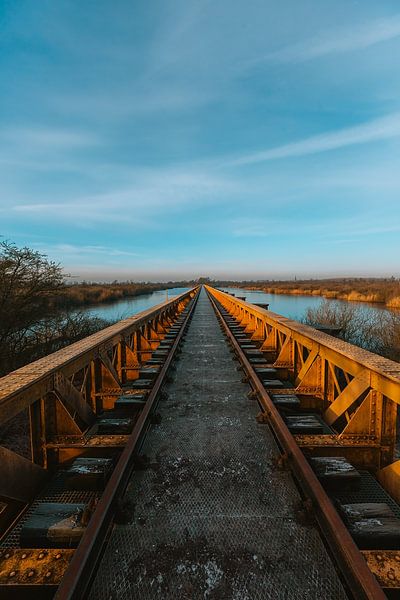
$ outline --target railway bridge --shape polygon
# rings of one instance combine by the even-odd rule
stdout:
[[[0,598],[75,600],[155,599],[320,600],[400,598],[400,462],[396,457],[396,418],[400,395],[400,365],[209,286],[198,287],[114,325],[0,379],[0,424],[29,421],[29,454],[8,443],[0,447]]]

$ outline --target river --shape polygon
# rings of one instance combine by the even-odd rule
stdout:
[[[102,318],[111,321],[117,321],[136,314],[164,301],[168,298],[183,293],[190,288],[172,288],[168,290],[159,290],[151,293],[113,302],[85,307],[81,312]],[[272,294],[238,288],[220,288],[240,296],[245,296],[247,301],[254,303],[269,303],[270,310],[274,312],[299,321],[305,317],[308,308],[317,308],[323,300],[320,296]],[[383,305],[366,303],[352,302],[352,305],[356,304],[366,311],[371,311],[370,314],[387,310]],[[339,301],[331,300],[334,302],[347,302],[345,301]]]
[[[183,293],[190,288],[172,288],[170,289],[158,290],[150,293],[112,302],[94,305],[82,308],[79,312],[104,319],[108,321],[113,322],[126,318],[143,311],[151,307],[163,302],[172,297]]]

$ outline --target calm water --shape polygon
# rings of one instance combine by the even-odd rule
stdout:
[[[82,309],[82,312],[111,321],[117,321],[136,314],[164,301],[168,298],[178,295],[188,290],[190,288],[174,288],[167,290],[161,290],[147,294],[114,302],[108,304],[96,305]],[[269,309],[274,312],[296,320],[300,320],[304,318],[308,308],[317,308],[322,302],[322,297],[289,295],[270,294],[238,288],[222,288],[226,291],[232,292],[238,296],[245,296],[247,301],[254,303],[270,303]],[[386,309],[378,305],[373,305],[365,303],[353,303],[362,307],[364,311],[380,312]]]
[[[315,309],[324,301],[320,296],[311,296],[272,294],[238,288],[220,288],[226,291],[233,293],[237,296],[246,297],[246,301],[253,303],[269,303],[269,310],[287,317],[298,321],[304,318],[308,308]],[[383,306],[360,302],[351,302],[352,305],[357,305],[367,312],[372,315],[377,312],[381,312],[388,309]],[[332,300],[332,302],[347,302],[343,300]]]
[[[150,293],[105,304],[95,305],[84,308],[80,311],[93,316],[102,318],[111,321],[118,321],[136,314],[165,301],[188,290],[190,288],[172,288],[167,290],[160,290]]]

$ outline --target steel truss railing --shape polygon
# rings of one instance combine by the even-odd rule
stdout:
[[[371,469],[387,490],[396,500],[400,502],[400,461],[395,460],[397,406],[400,402],[400,364],[365,350],[310,327],[254,305],[214,288],[206,287],[210,294],[222,304],[259,346],[270,364],[279,368],[294,385],[289,392],[301,396],[303,408],[318,409],[334,433],[330,435],[296,435],[295,439],[300,447],[317,450],[318,455],[333,455],[338,452],[360,467]]]
[[[91,443],[91,438],[85,438],[99,412],[113,407],[115,400],[121,393],[123,384],[138,378],[140,365],[148,359],[178,315],[199,290],[193,289],[167,301],[108,327],[82,340],[0,378],[0,425],[4,425],[19,415],[28,412],[31,461],[9,448],[0,446],[0,533],[4,531],[23,506],[30,502],[45,482],[52,467],[79,455],[79,445],[84,442],[87,448]],[[95,436],[93,443],[97,447],[118,446],[117,436]],[[121,436],[120,447],[124,448],[127,436]]]

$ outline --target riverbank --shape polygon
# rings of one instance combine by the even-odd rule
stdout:
[[[63,308],[63,309],[84,307],[102,304],[106,304],[143,295],[148,294],[161,290],[170,289],[177,286],[176,284],[154,283],[120,283],[106,284],[93,283],[95,284],[79,283],[81,284],[67,285],[62,288],[53,296],[48,299],[53,308]]]
[[[352,302],[361,302],[382,304],[388,308],[395,309],[400,309],[400,281],[395,279],[385,280],[358,279],[354,280],[313,280],[289,282],[275,282],[270,284],[252,285],[244,284],[239,286],[248,289],[263,292],[268,294],[314,296],[318,296],[329,299],[345,300]]]

